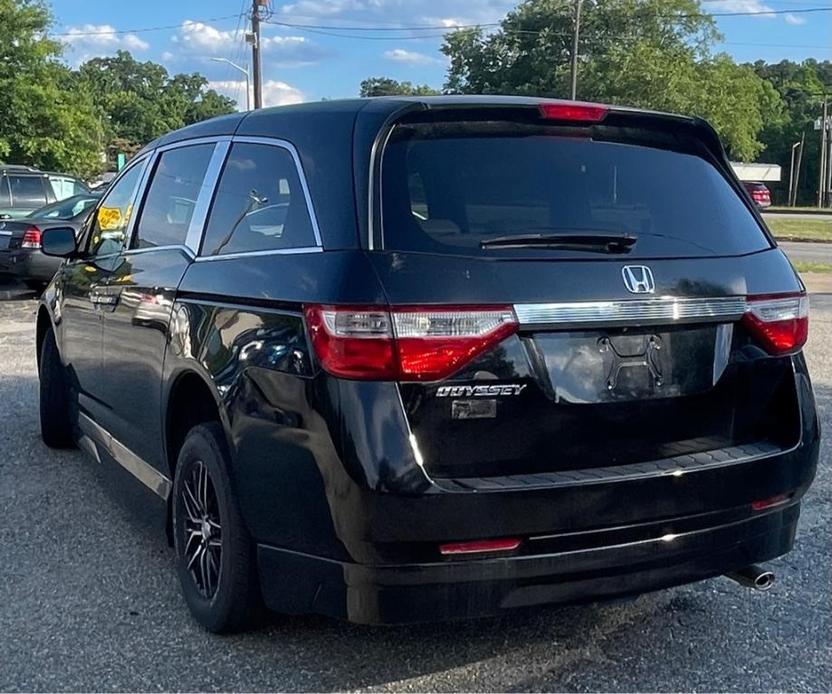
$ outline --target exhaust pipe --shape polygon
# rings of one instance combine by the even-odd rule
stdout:
[[[773,572],[762,568],[756,565],[750,565],[733,572],[727,573],[726,577],[745,587],[751,588],[761,591],[766,591],[771,588],[775,580],[775,576]]]

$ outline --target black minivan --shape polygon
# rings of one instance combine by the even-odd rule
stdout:
[[[48,446],[77,445],[149,492],[141,507],[164,515],[187,605],[200,623],[214,632],[244,628],[263,605],[283,613],[321,613],[361,623],[394,623],[491,615],[514,607],[631,595],[725,574],[765,589],[772,576],[753,565],[786,554],[793,546],[801,501],[816,471],[820,428],[804,354],[809,321],[806,291],[733,172],[711,126],[695,118],[583,103],[509,97],[432,97],[332,101],[234,114],[185,128],[149,144],[112,184],[81,232],[52,228],[42,235],[43,251],[66,259],[40,301],[37,330],[42,435]]]

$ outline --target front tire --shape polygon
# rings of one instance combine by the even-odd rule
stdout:
[[[178,573],[185,600],[194,618],[207,630],[216,633],[227,633],[245,630],[255,624],[261,611],[254,545],[244,524],[228,473],[229,457],[222,427],[216,422],[195,426],[188,434],[178,457],[173,490],[173,531]]]
[[[49,330],[45,336],[41,348],[39,382],[39,407],[41,434],[43,442],[51,448],[67,448],[74,445],[70,390],[66,371],[61,361],[53,331]]]

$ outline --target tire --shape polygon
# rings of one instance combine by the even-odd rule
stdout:
[[[45,444],[52,448],[68,448],[74,445],[70,390],[67,375],[60,359],[53,330],[49,330],[45,336],[41,347],[39,383],[39,404],[41,435]]]
[[[256,625],[262,613],[254,544],[244,524],[228,473],[229,456],[222,427],[216,422],[196,426],[188,433],[178,457],[173,489],[173,531],[177,570],[185,600],[195,620],[207,630],[216,633],[230,633],[245,630]]]

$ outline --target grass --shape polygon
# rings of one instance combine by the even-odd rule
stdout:
[[[791,218],[780,218],[772,216],[765,219],[767,224],[776,238],[780,240],[832,241],[832,219],[814,219],[810,217],[797,219]]]
[[[793,261],[793,264],[798,273],[832,273],[832,263],[815,262],[805,261]]]

